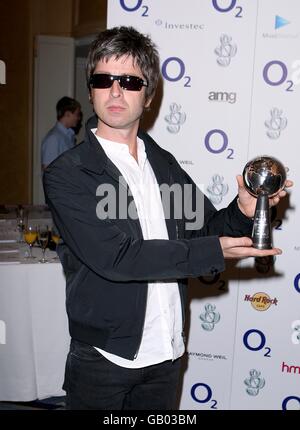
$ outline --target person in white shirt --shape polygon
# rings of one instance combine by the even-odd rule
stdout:
[[[252,247],[250,236],[256,200],[245,189],[242,178],[238,176],[238,195],[227,208],[217,211],[170,153],[160,148],[149,135],[139,130],[140,120],[145,108],[149,107],[154,96],[159,76],[159,56],[152,40],[131,27],[116,27],[100,33],[91,46],[87,64],[87,81],[97,120],[94,127],[87,126],[85,142],[65,153],[44,171],[44,187],[47,201],[62,238],[58,251],[66,274],[67,286],[67,309],[72,340],[67,360],[64,385],[67,395],[67,409],[110,410],[124,409],[165,410],[175,408],[180,372],[180,359],[184,352],[184,327],[187,278],[219,273],[225,269],[225,259],[279,255],[280,249],[258,250]],[[166,189],[177,190],[167,203],[163,195]],[[269,202],[276,205],[287,191],[283,191]],[[186,203],[192,203],[190,213],[180,212]]]

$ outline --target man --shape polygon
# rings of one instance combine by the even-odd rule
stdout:
[[[56,106],[57,118],[57,122],[53,128],[49,131],[42,141],[41,153],[41,157],[42,171],[56,158],[65,151],[72,148],[75,143],[75,131],[81,121],[82,116],[80,103],[72,98],[65,96],[58,101]]]
[[[156,48],[151,40],[131,27],[118,27],[101,32],[91,46],[87,66],[87,81],[98,122],[94,129],[88,128],[85,142],[62,156],[46,169],[44,176],[44,188],[54,219],[63,240],[58,251],[66,274],[67,284],[67,308],[71,338],[70,352],[67,359],[64,387],[67,393],[67,409],[174,409],[180,367],[180,358],[184,352],[184,309],[188,277],[215,274],[224,270],[224,259],[263,256],[280,254],[280,249],[256,250],[246,235],[250,235],[256,200],[247,192],[239,175],[238,180],[239,195],[227,208],[217,211],[207,198],[203,196],[171,154],[161,148],[145,133],[139,130],[140,118],[153,99],[159,75],[159,60]],[[286,191],[269,201],[271,205],[276,204]],[[176,190],[167,194],[165,189]]]

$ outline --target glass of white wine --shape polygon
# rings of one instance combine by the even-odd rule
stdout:
[[[48,226],[39,226],[38,231],[38,235],[37,240],[38,238],[38,243],[42,250],[42,259],[38,261],[41,263],[47,263],[48,261],[45,257],[45,253],[49,238],[49,231]]]
[[[25,225],[24,232],[24,238],[25,242],[29,245],[29,253],[26,257],[25,255],[25,259],[32,259],[37,258],[32,255],[32,247],[38,236],[37,228],[35,226],[29,225]]]

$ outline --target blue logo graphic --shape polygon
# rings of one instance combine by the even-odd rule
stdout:
[[[275,18],[275,29],[277,29],[289,24],[290,24],[290,21],[289,21],[284,18],[280,16],[276,15]]]
[[[294,286],[297,292],[300,293],[300,273],[298,274],[297,274],[294,280]]]
[[[210,408],[213,409],[218,409],[217,406],[217,400],[213,399],[212,398],[213,392],[210,386],[204,383],[197,383],[192,386],[191,391],[191,396],[194,401],[198,403],[204,404],[209,402],[211,400],[211,404]],[[206,394],[206,397],[199,397],[202,396]],[[204,393],[201,392],[204,391]]]
[[[299,409],[300,401],[300,397],[292,395],[285,398],[282,403],[282,409],[284,410],[288,410],[288,404],[291,400],[293,404],[294,403],[293,407],[289,409]],[[298,403],[298,404],[296,403],[297,401]]]
[[[257,329],[250,329],[245,332],[245,333],[243,337],[243,343],[248,350],[253,351],[259,351],[263,349],[263,347],[266,351],[263,356],[270,358],[271,356],[270,351],[271,353],[271,348],[267,346],[265,348],[266,341],[266,337],[263,332]],[[258,340],[259,344],[256,344]],[[253,339],[253,334],[254,336],[254,342]],[[252,344],[255,343],[254,345]]]

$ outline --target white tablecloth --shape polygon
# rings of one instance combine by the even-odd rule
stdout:
[[[27,401],[65,394],[62,388],[65,363],[70,341],[65,306],[65,280],[60,262],[43,264],[36,263],[30,264],[12,263],[0,264],[0,401]]]

